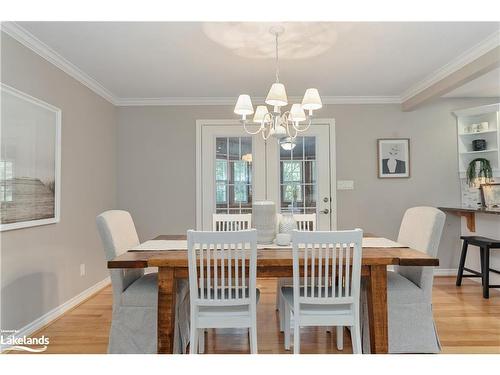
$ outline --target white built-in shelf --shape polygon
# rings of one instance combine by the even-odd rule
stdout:
[[[468,151],[460,152],[460,154],[477,154],[481,153],[496,152],[499,150],[497,149],[489,149],[485,150],[473,151]]]
[[[461,179],[465,179],[467,170],[471,161],[476,158],[484,158],[490,161],[494,179],[500,179],[500,103],[494,104],[460,110],[453,112],[457,119],[457,143],[459,175]],[[486,142],[486,150],[478,151],[472,151],[473,147],[472,142],[478,139],[484,139]],[[485,122],[489,123],[487,129],[479,132],[465,132],[466,129],[470,129],[471,125],[484,123]],[[464,200],[464,194],[461,199]]]
[[[478,132],[463,133],[459,133],[459,136],[469,136],[485,134],[492,133],[497,133],[497,130],[495,129],[491,130],[489,130]]]

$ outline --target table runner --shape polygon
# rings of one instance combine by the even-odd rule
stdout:
[[[131,249],[131,251],[157,251],[180,250],[187,250],[187,240],[149,240]],[[365,237],[362,244],[363,248],[395,248],[408,247],[389,239],[378,237]],[[259,244],[257,249],[290,249],[290,246],[279,246],[275,244],[269,244],[263,245]]]

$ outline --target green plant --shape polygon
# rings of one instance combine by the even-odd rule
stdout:
[[[482,158],[476,158],[469,163],[468,167],[466,172],[467,182],[471,187],[476,183],[476,179],[480,178],[484,179],[484,183],[490,182],[493,174],[491,166],[489,160]],[[477,168],[477,163],[479,165]]]

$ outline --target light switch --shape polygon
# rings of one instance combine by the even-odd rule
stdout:
[[[354,188],[354,181],[352,180],[340,180],[338,181],[337,182],[337,190],[353,190]]]

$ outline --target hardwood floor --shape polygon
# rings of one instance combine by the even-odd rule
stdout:
[[[480,284],[465,279],[461,288],[455,287],[455,277],[436,277],[434,284],[434,315],[444,353],[500,353],[500,292],[491,289],[490,300],[483,299]],[[37,332],[34,336],[46,335],[50,340],[50,344],[46,353],[106,353],[111,314],[112,293],[109,285],[104,289],[54,322]],[[258,285],[261,290],[261,296],[258,307],[258,343],[259,353],[288,353],[283,348],[283,335],[279,333],[275,301],[276,279],[258,279]],[[206,339],[206,353],[249,353],[249,348],[246,330],[227,329],[229,330],[209,330]],[[351,353],[349,334],[345,333],[343,352],[336,351],[335,332],[327,333],[324,328],[309,328],[302,331],[301,352],[306,353]]]

